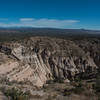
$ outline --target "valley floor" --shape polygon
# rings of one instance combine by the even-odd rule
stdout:
[[[75,81],[68,83],[64,81],[59,81],[59,82],[55,80],[53,81],[49,81],[45,84],[44,85],[42,88],[35,87],[28,84],[26,85],[27,84],[18,83],[14,82],[16,83],[9,83],[11,82],[7,83],[8,82],[1,84],[0,85],[0,100],[9,100],[8,98],[13,96],[14,95],[19,97],[19,99],[13,99],[16,100],[100,100],[100,87],[97,88],[97,83],[95,82],[99,81],[94,79],[94,80],[89,79],[87,80],[81,80]],[[18,95],[20,94],[17,93],[24,93],[22,94]],[[11,98],[10,100],[12,100]]]

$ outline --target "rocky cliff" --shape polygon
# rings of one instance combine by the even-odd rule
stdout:
[[[49,80],[58,79],[64,80],[68,82],[70,82],[70,80],[74,80],[77,74],[78,75],[82,73],[90,73],[94,72],[98,70],[100,66],[100,40],[98,39],[85,39],[81,40],[69,39],[62,39],[46,37],[31,37],[31,38],[23,40],[24,41],[16,41],[14,44],[13,42],[7,43],[0,43],[0,75],[1,79],[4,78],[5,78],[10,81],[25,82],[29,82],[34,85],[37,86],[43,86],[44,83]]]

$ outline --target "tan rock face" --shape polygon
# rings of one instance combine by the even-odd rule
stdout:
[[[96,70],[100,65],[100,54],[99,49],[100,51],[100,44],[95,44],[95,48],[96,48],[95,51],[93,47],[93,51],[91,48],[92,45],[94,47],[91,42],[90,42],[86,40],[82,41],[81,39],[79,42],[70,40],[58,39],[54,38],[42,37],[34,37],[19,43],[15,43],[5,47],[2,46],[4,46],[3,44],[0,48],[0,52],[4,58],[0,58],[2,62],[6,60],[6,62],[0,64],[0,75],[6,75],[10,82],[15,80],[19,82],[22,81],[24,82],[27,81],[31,82],[34,85],[39,86],[43,86],[44,83],[48,80],[56,78],[57,79],[63,79],[67,80],[74,79],[74,76],[77,74],[89,71],[90,72]],[[8,56],[8,60],[7,58]]]

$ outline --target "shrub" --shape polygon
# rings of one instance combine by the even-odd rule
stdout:
[[[54,82],[57,83],[64,83],[64,79],[55,79]]]
[[[71,90],[76,94],[81,94],[84,90],[84,88],[82,87],[76,87]]]
[[[96,78],[96,82],[94,86],[93,86],[96,91],[96,92],[100,92],[100,76]]]
[[[46,84],[52,84],[53,82],[53,80],[50,80],[46,81]]]
[[[70,96],[71,94],[71,90],[65,89],[63,93],[64,96]]]
[[[29,96],[25,93],[20,90],[13,88],[11,89],[6,90],[6,89],[2,91],[7,97],[11,97],[12,100],[29,100]]]

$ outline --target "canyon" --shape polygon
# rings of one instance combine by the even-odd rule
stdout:
[[[10,88],[9,84],[12,84],[11,87],[21,88],[24,87],[23,91],[27,90],[31,92],[31,94],[42,95],[43,97],[44,98],[32,99],[33,100],[45,100],[44,95],[45,94],[47,95],[48,93],[42,91],[46,88],[49,88],[53,91],[50,94],[56,90],[52,90],[52,88],[61,88],[61,90],[66,87],[66,84],[71,84],[77,80],[83,79],[81,80],[92,79],[90,80],[97,79],[95,78],[99,75],[100,59],[100,39],[94,38],[86,38],[82,39],[68,38],[67,39],[61,38],[42,36],[35,36],[33,37],[25,38],[25,39],[17,41],[3,42],[0,43],[0,80],[1,84],[0,87],[5,87]],[[76,95],[72,95],[71,97],[72,99],[71,100],[73,100],[73,98],[76,98],[76,100],[85,100],[87,99],[83,96],[85,99],[74,97]],[[67,99],[66,98],[67,97],[60,97],[62,96],[59,97],[63,100]],[[45,88],[41,90],[37,90],[37,88]],[[95,95],[93,100],[97,100]],[[59,96],[54,100],[58,100]],[[55,87],[51,87],[53,84]],[[69,87],[73,87],[71,86],[69,85]],[[54,85],[57,84],[57,86]],[[58,84],[61,83],[60,85]]]
[[[99,40],[90,40],[92,41],[83,40],[77,41],[60,39],[45,37],[32,37],[29,39],[27,39],[22,42],[10,43],[1,44],[0,49],[0,53],[1,57],[0,60],[3,60],[0,65],[0,75],[1,77],[4,76],[10,81],[16,81],[20,82],[23,81],[28,81],[32,83],[33,85],[38,86],[43,86],[48,80],[59,79],[66,80],[69,82],[71,81],[69,80],[74,80],[74,78],[77,74],[84,73],[89,71],[90,72],[96,71],[100,66],[100,45]]]

